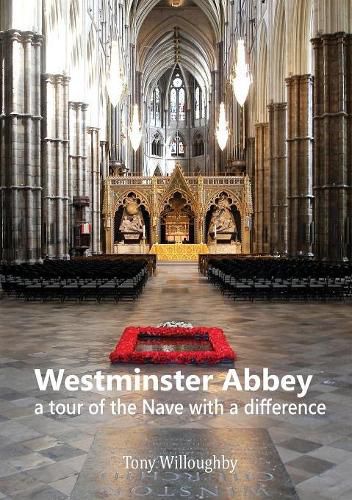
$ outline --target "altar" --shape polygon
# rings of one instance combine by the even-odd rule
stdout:
[[[151,254],[155,254],[157,256],[157,260],[162,261],[198,261],[199,254],[208,254],[208,248],[206,244],[190,244],[176,243],[174,244],[154,244],[150,251]]]

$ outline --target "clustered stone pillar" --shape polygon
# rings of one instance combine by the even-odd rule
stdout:
[[[271,191],[271,183],[269,153],[270,155],[269,140],[269,123],[260,123],[255,126],[256,135],[255,139],[256,151],[255,176],[255,236],[254,249],[255,253],[270,253],[270,231]]]
[[[287,156],[286,133],[287,103],[273,103],[268,106],[269,112],[270,155],[271,171],[271,253],[283,255],[287,253]]]
[[[32,32],[13,30],[0,32],[0,57],[2,69],[0,76],[0,130],[1,134],[0,145],[0,187],[1,191],[0,244],[1,260],[6,261],[21,262],[25,261],[34,262],[41,259],[41,193],[40,136],[41,120],[40,97],[40,70],[42,37]]]
[[[42,113],[44,117],[42,129],[42,183],[43,187],[42,208],[43,229],[42,242],[42,253],[48,257],[57,259],[68,258],[69,250],[69,181],[68,148],[69,144],[68,131],[68,93],[69,77],[62,75],[45,74],[42,78]]]
[[[71,226],[73,233],[71,236],[71,247],[81,250],[88,245],[81,245],[79,230],[81,224],[90,222],[89,204],[90,206],[89,191],[89,177],[87,169],[86,142],[86,113],[88,105],[81,102],[69,102],[69,119],[70,139],[69,162],[69,196],[71,204]],[[85,243],[90,238],[85,238]]]
[[[314,183],[315,205],[315,250],[317,257],[332,260],[351,259],[352,255],[352,154],[351,148],[352,136],[352,103],[351,99],[352,91],[352,35],[344,33],[324,34],[313,40],[315,68],[314,91]]]
[[[313,193],[312,189],[313,149],[312,115],[313,81],[312,75],[296,75],[286,79],[288,100],[288,121],[287,132],[288,154],[289,188],[288,193],[289,233],[288,238],[290,255],[312,255],[313,229],[312,221],[313,217]]]
[[[92,228],[91,241],[91,250],[93,254],[100,254],[101,252],[100,238],[101,234],[101,193],[100,195],[101,187],[100,167],[99,156],[100,152],[99,133],[99,129],[94,127],[88,127],[88,134],[89,142],[88,149],[89,169],[91,181],[91,187],[90,199]]]

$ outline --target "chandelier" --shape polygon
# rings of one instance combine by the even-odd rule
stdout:
[[[107,89],[111,103],[115,108],[119,102],[125,86],[119,60],[119,50],[117,41],[113,41],[111,45],[111,56],[109,73],[106,84]]]
[[[217,141],[219,146],[222,151],[225,149],[229,135],[229,133],[228,122],[226,121],[225,108],[225,104],[222,102],[220,105],[220,110],[218,124],[216,130],[216,135]]]
[[[236,98],[241,107],[243,107],[247,97],[252,80],[248,64],[246,64],[245,49],[245,43],[243,39],[239,39],[237,43],[237,61],[235,67],[235,75],[232,81],[233,90]]]
[[[139,121],[139,111],[138,106],[136,103],[133,108],[133,114],[131,126],[130,131],[130,139],[133,150],[136,151],[138,150],[141,140],[142,136],[141,127]]]

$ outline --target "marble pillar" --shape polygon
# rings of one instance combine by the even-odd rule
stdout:
[[[311,256],[313,239],[313,193],[312,189],[313,157],[312,105],[313,79],[311,75],[296,75],[286,79],[287,87],[288,105],[287,128],[288,162],[288,230],[289,256],[301,255]]]
[[[271,242],[270,247],[271,253],[283,255],[287,254],[287,171],[287,155],[286,132],[287,103],[273,103],[268,106],[269,112],[270,157],[271,173]]]
[[[42,37],[35,33],[28,31],[9,30],[0,32],[0,59],[1,63],[0,82],[0,186],[0,225],[0,260],[6,262],[35,262],[41,260],[41,122],[40,73]]]
[[[255,229],[254,240],[254,249],[255,253],[270,253],[270,226],[271,218],[270,214],[271,210],[271,186],[270,163],[269,130],[269,123],[258,123],[255,127],[255,150],[256,155],[255,170],[255,199],[254,203],[255,209],[254,218]]]
[[[42,202],[42,220],[43,224],[42,245],[42,253],[50,258],[60,259],[69,257],[69,189],[68,185],[69,171],[68,110],[68,91],[69,79],[66,75],[46,74],[42,77],[42,113],[44,117],[42,129],[42,181],[43,185]]]
[[[314,51],[315,74],[314,85],[314,182],[315,208],[315,252],[317,257],[330,260],[346,260],[352,258],[351,232],[352,226],[352,107],[351,97],[352,93],[352,35],[344,33],[323,34],[312,40]]]

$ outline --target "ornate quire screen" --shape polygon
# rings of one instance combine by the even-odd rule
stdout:
[[[137,235],[140,241],[149,246],[160,244],[186,243],[211,245],[218,243],[225,247],[222,251],[227,250],[231,253],[250,253],[251,216],[253,212],[250,180],[248,176],[218,176],[214,177],[198,176],[185,176],[180,166],[177,164],[171,176],[134,177],[113,175],[106,179],[105,184],[103,211],[104,215],[105,249],[106,253],[113,253],[116,245],[116,235],[112,229],[116,215],[120,214],[117,237],[128,243],[130,235]]]

